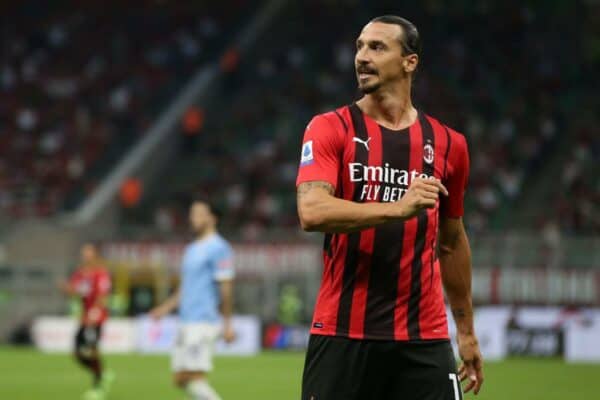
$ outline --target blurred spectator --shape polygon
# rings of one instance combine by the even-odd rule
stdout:
[[[406,16],[417,24],[424,40],[424,51],[414,90],[417,107],[464,133],[469,143],[472,164],[465,217],[470,230],[480,231],[507,225],[506,211],[525,204],[524,197],[555,184],[554,179],[543,172],[552,168],[547,162],[561,147],[569,145],[574,127],[568,121],[574,113],[589,115],[592,108],[580,104],[589,85],[581,85],[568,60],[583,57],[578,46],[555,47],[548,42],[583,41],[585,30],[570,24],[561,35],[549,34],[548,24],[560,24],[567,9],[533,8],[515,3],[506,7],[490,4],[486,7],[473,8],[461,3],[451,7],[438,2],[435,9],[427,5],[413,5]],[[285,9],[286,17],[270,28],[250,57],[239,60],[240,65],[232,73],[224,95],[228,99],[206,120],[200,153],[181,158],[181,163],[194,163],[201,172],[189,174],[189,184],[164,193],[165,197],[175,197],[199,187],[222,199],[226,209],[223,223],[249,240],[254,240],[267,229],[297,226],[294,184],[301,138],[306,124],[312,115],[346,104],[357,98],[353,64],[353,41],[369,15],[377,15],[392,2],[356,7],[352,1],[321,2],[309,1]],[[597,208],[589,199],[599,196],[584,193],[594,186],[589,182],[581,183],[581,153],[565,163],[565,185],[570,187],[559,209],[569,223],[560,223],[560,229],[578,233],[597,214]],[[584,198],[581,205],[575,206],[566,199],[574,189]],[[574,88],[570,102],[560,96],[566,87]],[[306,15],[311,15],[310,30],[303,23]],[[523,223],[521,229],[534,228]]]
[[[202,128],[204,121],[204,114],[202,110],[198,107],[192,105],[184,114],[182,124],[183,131],[185,135],[190,136],[194,136],[198,134]]]
[[[142,184],[140,180],[136,178],[127,178],[122,184],[120,190],[120,197],[121,205],[126,208],[132,208],[138,205],[142,196],[142,190],[143,192]]]
[[[235,49],[230,49],[222,56],[220,64],[223,71],[227,72],[231,72],[237,68],[239,61],[239,52]]]
[[[157,209],[155,213],[154,220],[155,226],[160,232],[165,233],[171,232],[175,227],[176,222],[175,218],[173,214],[169,208],[165,206],[162,206]]]
[[[353,64],[355,39],[365,20],[392,9],[414,21],[420,30],[424,49],[414,87],[416,107],[464,133],[470,146],[471,166],[465,218],[470,229],[477,231],[506,227],[508,212],[530,206],[525,212],[546,218],[518,228],[542,228],[550,238],[556,228],[563,234],[600,232],[599,116],[596,92],[600,55],[592,38],[595,27],[580,16],[599,12],[596,4],[577,1],[558,6],[536,7],[512,1],[472,7],[471,2],[427,2],[403,8],[393,1],[369,2],[311,0],[288,5],[248,57],[243,57],[233,48],[216,58],[223,50],[223,39],[232,30],[233,10],[222,2],[200,12],[181,3],[125,7],[120,13],[106,14],[98,10],[52,12],[43,26],[33,19],[8,24],[2,39],[3,56],[0,67],[0,212],[18,216],[37,211],[48,214],[61,208],[70,193],[89,193],[109,166],[102,163],[105,154],[122,154],[185,79],[205,59],[217,60],[228,74],[223,89],[206,108],[189,108],[182,121],[182,133],[202,146],[185,146],[165,175],[179,177],[172,185],[161,185],[158,195],[145,197],[136,221],[154,222],[159,229],[182,230],[190,192],[203,191],[220,200],[225,208],[222,223],[252,241],[274,227],[297,229],[294,183],[302,134],[310,116],[352,102],[357,96]],[[527,200],[543,192],[544,207],[527,205]]]
[[[245,1],[234,10],[223,3],[158,2],[147,0],[130,5],[109,0],[101,6],[90,4],[74,7],[67,2],[23,2],[10,7],[2,16],[2,35],[0,41],[0,158],[0,216],[22,217],[48,215],[76,205],[96,187],[96,182],[135,141],[136,137],[148,126],[148,121],[165,106],[176,91],[210,55],[212,50],[222,51],[214,37],[244,12]]]

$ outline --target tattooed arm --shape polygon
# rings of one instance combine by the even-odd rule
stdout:
[[[424,208],[434,207],[438,199],[439,193],[447,194],[445,187],[437,180],[416,178],[411,184],[410,188],[400,201],[389,203],[358,203],[334,197],[334,188],[330,183],[323,181],[313,181],[301,183],[297,189],[297,202],[298,212],[302,227],[305,231],[317,231],[331,233],[347,233],[361,230],[395,220],[407,219],[415,215]]]
[[[394,218],[394,209],[390,203],[366,203],[362,204],[334,197],[334,189],[332,185],[324,181],[312,181],[299,184],[297,191],[297,204],[299,218],[303,229],[308,231],[335,232],[353,232],[381,224]]]
[[[464,363],[459,370],[461,381],[468,376],[470,382],[465,389],[465,393],[474,388],[474,394],[478,393],[483,382],[482,358],[474,329],[471,290],[471,255],[469,243],[461,218],[440,218],[440,229],[439,233],[440,247],[440,258],[442,279],[447,298],[450,305],[457,329],[457,337],[460,356]]]

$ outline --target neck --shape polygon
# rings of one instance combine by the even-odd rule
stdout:
[[[199,232],[196,238],[198,239],[196,240],[202,240],[216,232],[216,228],[213,226],[209,227],[208,227],[201,232]]]
[[[417,111],[414,107],[411,100],[411,80],[409,78],[401,80],[397,85],[386,88],[381,88],[374,92],[366,95],[357,102],[362,111],[384,127],[394,130],[400,130],[408,127],[414,123],[417,118]]]
[[[90,270],[94,268],[96,264],[95,261],[91,261],[83,264],[82,267],[85,270]]]

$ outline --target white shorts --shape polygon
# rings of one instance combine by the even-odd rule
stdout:
[[[219,324],[200,323],[190,323],[180,325],[177,336],[174,350],[172,356],[172,360],[171,364],[173,372],[190,371],[198,371],[207,372],[212,370],[213,366],[212,361],[215,343],[220,333],[221,328]]]

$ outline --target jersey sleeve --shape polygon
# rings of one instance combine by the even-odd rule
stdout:
[[[455,218],[463,217],[464,211],[464,199],[469,173],[469,159],[467,143],[463,135],[452,131],[451,140],[451,150],[448,162],[448,174],[444,183],[448,191],[448,196],[441,196],[440,210],[442,217]]]
[[[297,186],[304,182],[315,181],[326,181],[336,188],[341,165],[341,155],[343,148],[342,138],[332,123],[323,115],[316,115],[308,125],[305,131],[301,151],[301,156],[296,183]]]
[[[214,268],[213,279],[218,282],[230,280],[235,277],[235,273],[233,259],[233,251],[230,245],[226,244],[227,245],[221,246],[215,250]]]
[[[80,275],[76,269],[70,276],[68,280],[68,284],[72,287],[76,287],[78,284],[80,280]]]

